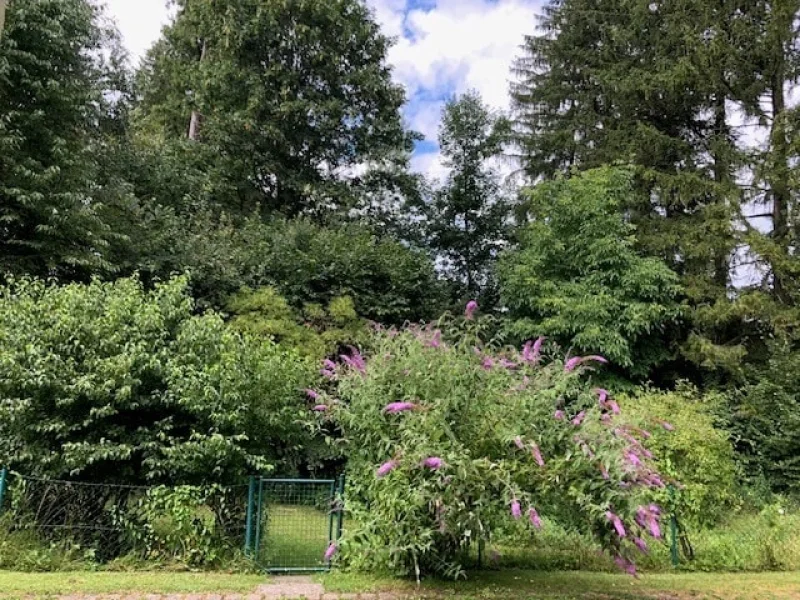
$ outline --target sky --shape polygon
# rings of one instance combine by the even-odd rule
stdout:
[[[471,89],[479,91],[487,104],[498,110],[507,110],[511,65],[525,36],[535,32],[538,9],[543,0],[367,0],[386,34],[397,39],[388,56],[396,78],[406,89],[408,101],[405,111],[407,125],[425,136],[426,140],[418,145],[412,161],[413,168],[432,177],[441,177],[445,171],[441,163],[436,141],[441,109],[448,98]],[[157,38],[169,18],[165,0],[106,0],[111,14],[116,20],[133,60],[137,61]]]

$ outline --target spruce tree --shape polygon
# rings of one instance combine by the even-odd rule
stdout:
[[[680,336],[682,355],[699,364],[731,363],[731,345],[736,345],[738,321],[717,311],[711,317],[704,312],[709,307],[728,304],[730,261],[737,244],[734,222],[740,210],[740,193],[733,180],[741,159],[726,114],[729,87],[742,85],[738,64],[724,56],[740,41],[735,2],[690,0],[671,2],[645,2],[641,0],[554,0],[544,9],[544,36],[530,36],[515,66],[516,82],[511,89],[523,166],[532,180],[619,162],[636,167],[636,194],[621,209],[637,228],[639,252],[662,259],[681,276],[690,305],[700,310],[693,313],[694,331],[689,344]]]
[[[101,87],[104,32],[98,25],[99,8],[87,0],[15,0],[10,6],[0,47],[0,271],[75,278],[111,268],[105,258],[109,230],[98,214],[96,171],[97,163],[91,146],[104,102]]]

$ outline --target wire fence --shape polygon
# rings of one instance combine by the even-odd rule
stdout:
[[[146,560],[180,561],[192,566],[208,566],[229,559],[243,548],[247,507],[247,485],[227,486],[138,486],[89,483],[46,479],[6,472],[0,490],[5,492],[0,497],[4,534],[21,547],[37,547],[53,553],[79,557],[99,563],[105,563],[122,558]]]
[[[251,477],[248,483],[229,486],[142,486],[92,483],[46,479],[0,470],[0,569],[18,566],[10,559],[26,553],[40,560],[44,557],[56,563],[81,561],[102,564],[123,561],[178,563],[201,568],[228,566],[241,559],[243,565],[273,571],[310,571],[327,569],[326,549],[341,536],[343,511],[342,490],[343,480],[277,480]]]

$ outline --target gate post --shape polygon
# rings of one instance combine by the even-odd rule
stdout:
[[[256,500],[256,508],[254,512],[254,525],[255,529],[254,544],[252,555],[253,559],[258,559],[261,545],[263,499],[264,483],[264,479],[260,476],[258,479],[258,490]]]
[[[7,488],[8,470],[5,466],[0,471],[0,515],[3,511],[3,505],[5,494]]]
[[[670,523],[670,535],[671,539],[670,550],[671,561],[673,568],[677,568],[679,565],[678,530],[677,523],[677,518],[675,512],[675,489],[673,485],[669,485],[669,497],[671,506]]]
[[[252,552],[252,536],[253,518],[255,494],[255,477],[250,475],[248,489],[248,500],[246,516],[246,522],[245,543],[244,552],[246,557],[250,557]]]
[[[345,477],[342,473],[338,479],[339,502],[338,509],[338,513],[336,537],[336,542],[341,538],[343,526],[344,506]]]

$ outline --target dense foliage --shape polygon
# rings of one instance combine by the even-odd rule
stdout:
[[[635,499],[676,509],[691,528],[751,522],[766,531],[762,548],[779,548],[774,495],[800,493],[800,379],[799,137],[800,0],[677,0],[551,0],[542,7],[541,29],[526,37],[512,71],[511,115],[499,114],[472,91],[445,101],[438,140],[445,174],[437,183],[409,168],[416,135],[402,123],[404,92],[389,67],[391,44],[365,0],[174,1],[173,18],[135,70],[98,0],[11,0],[0,20],[0,463],[37,475],[110,482],[199,483],[277,470],[288,475],[336,471],[348,459],[354,520],[345,557],[354,564],[456,574],[477,540],[521,539],[514,501],[534,507],[553,528],[534,534],[534,546],[559,536],[630,558],[630,535],[621,544],[607,510],[635,529]],[[145,543],[154,552],[201,546],[213,535],[187,516],[205,501],[200,488],[181,488],[158,506],[177,502],[176,534]],[[317,376],[318,360],[327,360],[319,405],[327,436],[312,435],[305,389]],[[452,328],[448,308],[474,297],[491,319]],[[773,555],[736,557],[729,540],[715,545],[724,565],[781,565]],[[663,473],[642,491],[626,487],[636,460]],[[613,363],[595,372],[574,357],[596,351]],[[528,340],[546,336],[549,360],[541,360]],[[387,402],[415,403],[415,410],[383,414]],[[620,395],[621,417],[611,396],[592,389],[601,383]],[[508,154],[521,170],[504,179]],[[655,482],[675,481],[674,498]]]
[[[637,423],[652,434],[647,444],[656,457],[655,461],[661,473],[679,484],[672,490],[654,490],[652,498],[673,510],[685,524],[692,526],[712,526],[727,519],[741,505],[741,496],[736,492],[740,470],[735,461],[733,446],[726,432],[718,428],[720,413],[724,411],[724,397],[719,395],[700,396],[697,390],[683,385],[673,392],[659,392],[648,388],[633,395],[621,397],[619,403],[630,422]]]
[[[179,1],[177,17],[151,51],[140,75],[142,99],[139,128],[170,143],[188,138],[196,142],[186,156],[206,174],[201,186],[210,200],[233,211],[278,210],[288,215],[353,205],[360,179],[347,177],[347,171],[363,163],[384,164],[408,151],[411,138],[403,129],[399,110],[404,100],[403,89],[393,82],[385,60],[389,43],[362,2],[355,0],[293,0],[285,2],[234,5],[206,0]]]
[[[536,186],[530,194],[524,208],[528,223],[521,233],[518,247],[504,257],[500,271],[503,299],[510,312],[509,328],[520,340],[539,334],[550,336],[578,352],[599,351],[635,377],[645,377],[657,365],[669,358],[668,329],[674,326],[680,314],[678,299],[680,291],[676,275],[660,260],[638,256],[635,250],[635,227],[623,220],[619,210],[632,196],[631,174],[623,170],[599,169],[567,179],[563,178]]]
[[[496,280],[494,266],[499,253],[508,237],[509,203],[503,192],[496,166],[489,163],[501,155],[510,133],[508,120],[492,113],[476,92],[470,92],[447,103],[443,109],[439,140],[445,166],[450,167],[450,174],[442,187],[436,191],[427,212],[427,228],[432,248],[439,253],[444,273],[456,283],[456,300],[465,302],[470,298],[478,298],[483,306],[496,301]]]
[[[102,94],[104,70],[100,50],[107,35],[97,24],[97,7],[84,0],[20,0],[13,3],[0,44],[0,204],[0,270],[14,273],[57,274],[68,277],[105,270],[109,267],[106,251],[111,233],[101,218],[95,180],[99,164],[92,151],[98,122],[105,104]]]
[[[270,343],[234,333],[217,314],[194,315],[185,279],[179,278],[146,292],[137,280],[58,287],[23,278],[0,289],[0,462],[27,473],[108,482],[164,482],[239,481],[248,473],[290,469],[297,467],[306,437],[299,419],[303,409],[303,391],[310,369],[299,357]]]
[[[336,392],[317,399],[322,425],[335,427],[348,460],[348,508],[356,524],[347,540],[348,557],[361,567],[388,568],[405,574],[434,572],[454,576],[460,573],[459,555],[475,543],[490,539],[498,525],[525,516],[533,530],[541,527],[541,515],[549,515],[595,536],[630,571],[634,552],[644,549],[646,533],[660,538],[658,506],[639,506],[640,491],[666,485],[652,466],[643,431],[618,420],[619,407],[604,390],[593,389],[589,376],[603,357],[555,359],[541,355],[540,343],[529,342],[522,351],[480,343],[480,326],[468,320],[467,327],[413,328],[379,334],[372,357],[365,361],[359,355],[343,357],[344,363],[335,368]]]

